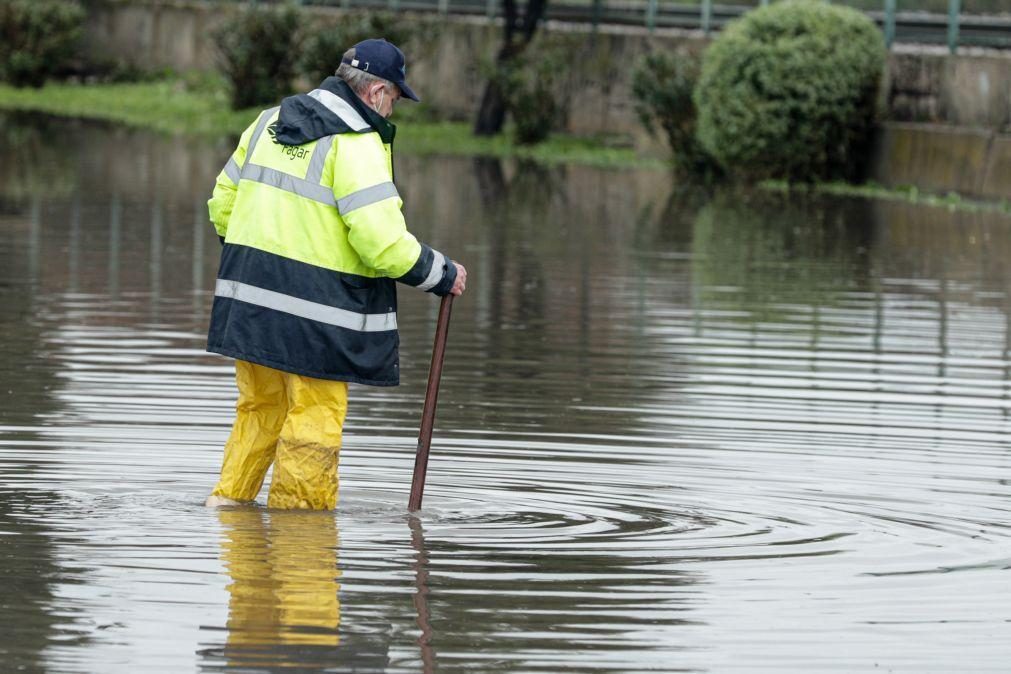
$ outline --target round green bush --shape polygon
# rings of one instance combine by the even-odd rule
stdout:
[[[85,11],[78,2],[69,0],[0,0],[0,79],[18,87],[27,86],[41,87],[49,77],[60,72],[68,63],[78,57],[77,48],[85,17]]]
[[[872,21],[858,11],[813,0],[787,0],[753,11],[730,25],[707,50],[694,96],[698,112],[698,138],[706,149],[730,172],[746,179],[780,178],[803,182],[827,178],[854,178],[859,172],[873,121],[877,91],[885,60],[884,38]]]

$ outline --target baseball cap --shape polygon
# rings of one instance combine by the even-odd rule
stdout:
[[[421,101],[406,82],[406,66],[404,54],[397,46],[383,39],[368,39],[353,46],[354,53],[352,57],[343,59],[342,62],[346,64],[375,76],[391,82],[399,87],[403,96],[414,101]]]

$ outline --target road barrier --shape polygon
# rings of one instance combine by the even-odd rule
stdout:
[[[903,11],[899,11],[899,0],[850,0],[836,3],[860,8],[881,27],[889,48],[896,43],[945,44],[953,54],[961,46],[972,46],[1011,49],[1011,9],[1004,0],[902,0]],[[597,25],[639,25],[650,29],[675,28],[701,31],[708,35],[757,6],[767,5],[770,0],[756,0],[735,4],[716,4],[710,0],[551,0],[547,4],[546,19]],[[432,12],[501,18],[503,14],[500,0],[301,0],[301,4],[356,9]],[[269,4],[269,0],[247,0],[247,4]],[[526,4],[519,0],[520,12]]]

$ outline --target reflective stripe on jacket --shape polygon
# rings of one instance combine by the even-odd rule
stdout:
[[[444,296],[455,282],[455,268],[446,256],[423,244],[408,232],[401,210],[402,202],[393,181],[392,154],[393,126],[363,104],[343,82],[330,77],[316,91],[286,100],[281,107],[264,111],[242,135],[238,147],[219,175],[209,204],[210,218],[224,242],[207,344],[210,351],[305,376],[375,385],[399,384],[396,281]],[[304,133],[309,137],[325,134],[296,146],[277,141]]]

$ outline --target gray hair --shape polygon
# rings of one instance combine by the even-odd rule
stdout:
[[[382,83],[386,88],[387,93],[391,95],[395,93],[396,87],[393,83],[352,66],[347,63],[342,62],[336,71],[335,75],[346,82],[359,96],[364,96],[370,86],[376,83]],[[351,48],[344,53],[342,60],[350,61],[354,59],[355,55],[355,49]]]

